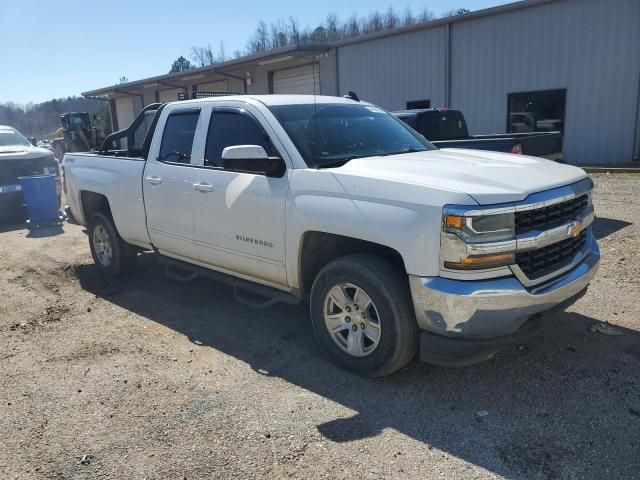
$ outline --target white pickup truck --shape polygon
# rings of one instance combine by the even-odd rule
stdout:
[[[463,366],[493,357],[498,350],[540,332],[542,313],[569,305],[583,294],[597,270],[600,254],[590,226],[594,218],[590,178],[579,168],[527,156],[458,149],[438,149],[409,127],[377,106],[347,98],[295,95],[243,95],[149,105],[128,129],[114,134],[104,142],[107,146],[126,138],[126,149],[64,155],[64,186],[74,219],[88,227],[90,248],[98,270],[115,276],[127,270],[140,250],[154,251],[171,276],[184,281],[201,274],[232,284],[237,299],[262,307],[277,301],[309,301],[312,324],[319,342],[335,361],[363,376],[382,376],[398,370],[418,353],[422,360],[436,364]]]

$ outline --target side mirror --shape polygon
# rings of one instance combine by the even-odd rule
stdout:
[[[34,137],[29,137],[28,141],[32,144],[30,145],[37,146],[37,139]]]
[[[283,176],[286,169],[283,159],[279,157],[269,157],[262,146],[254,145],[238,145],[224,148],[222,154],[223,166],[225,170],[229,170],[249,173],[262,174],[268,177],[279,177]]]

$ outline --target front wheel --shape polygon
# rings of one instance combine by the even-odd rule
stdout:
[[[88,230],[91,253],[95,263],[99,270],[103,273],[112,276],[118,276],[129,270],[135,263],[137,254],[134,249],[123,240],[118,233],[112,219],[108,216],[101,213],[96,213],[91,218]]]
[[[310,306],[312,323],[318,340],[331,357],[343,366],[363,376],[374,377],[389,375],[406,365],[416,354],[418,343],[418,329],[405,275],[383,259],[369,254],[357,254],[343,257],[331,262],[320,271],[312,288]]]

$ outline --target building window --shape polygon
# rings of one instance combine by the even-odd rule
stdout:
[[[406,109],[410,110],[413,109],[426,109],[431,108],[431,103],[429,99],[425,100],[420,100],[408,101],[406,104]]]
[[[508,94],[508,106],[507,129],[508,133],[517,133],[545,131],[564,131],[564,125],[566,101],[566,89],[552,90]]]

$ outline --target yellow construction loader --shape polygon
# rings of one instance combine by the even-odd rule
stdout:
[[[89,114],[85,112],[71,112],[60,115],[62,127],[58,129],[52,142],[53,151],[56,158],[61,161],[65,153],[70,152],[81,152],[94,150],[100,145],[103,139],[95,126],[93,128]]]

